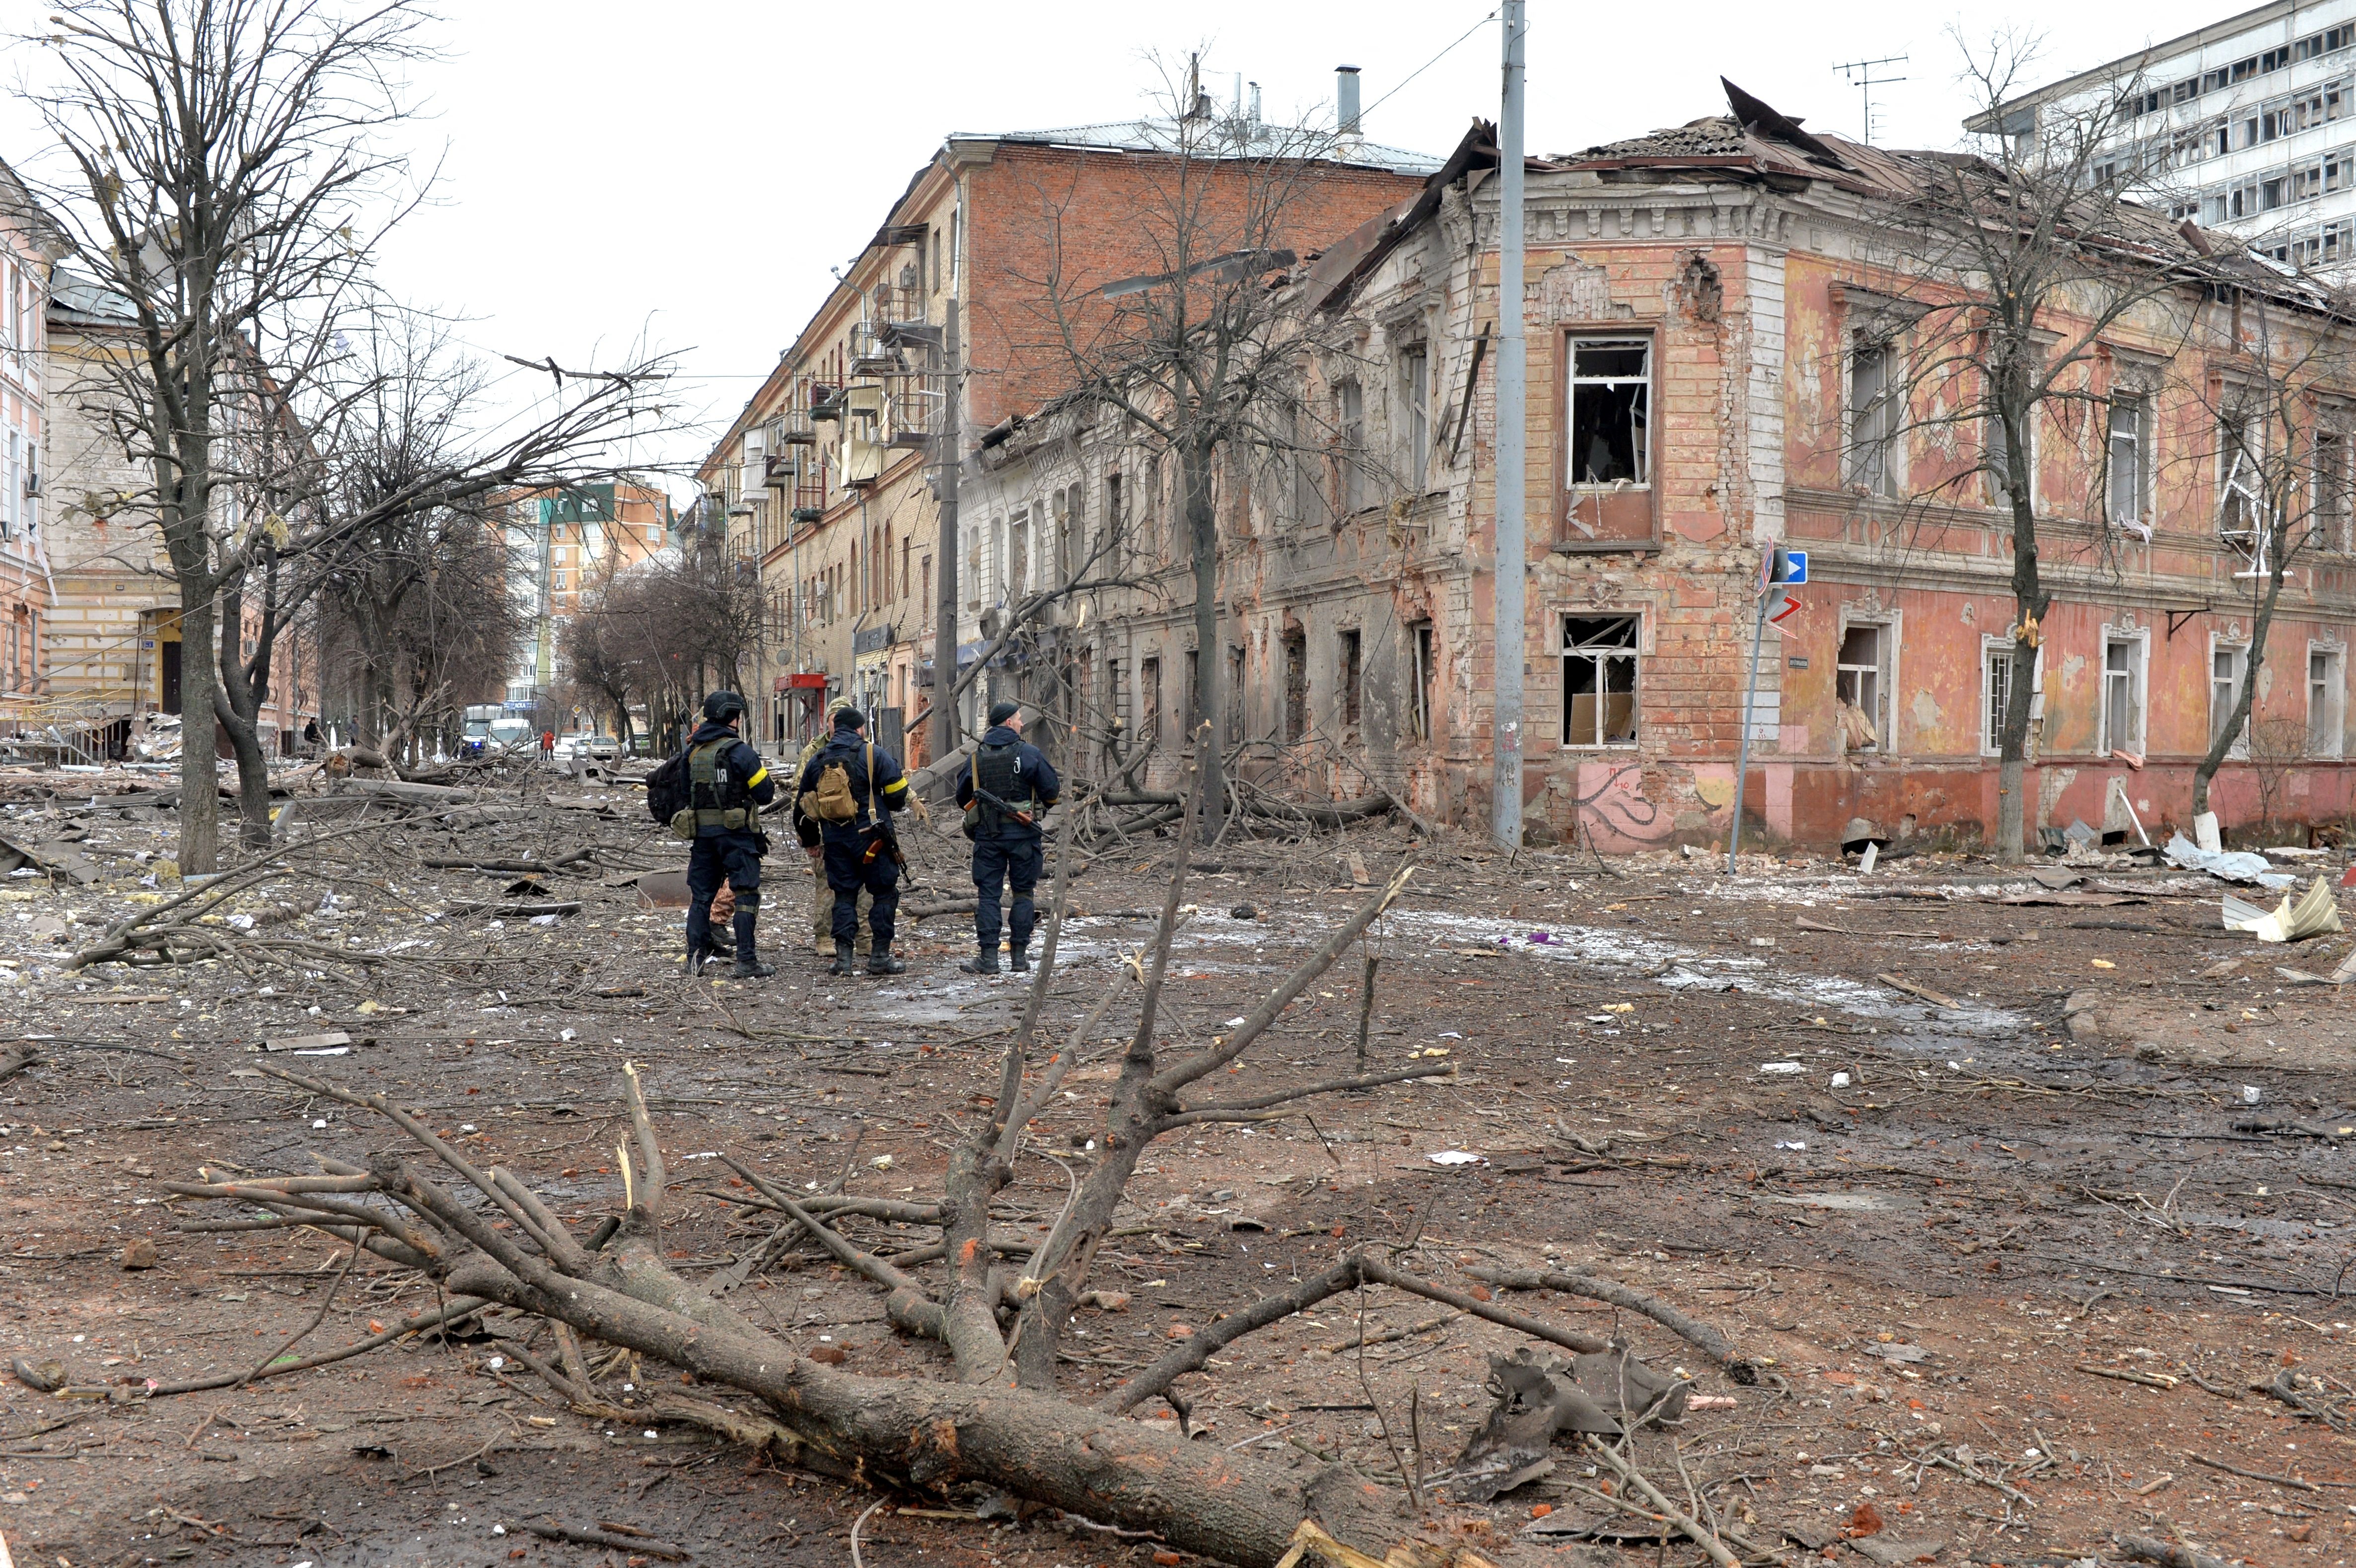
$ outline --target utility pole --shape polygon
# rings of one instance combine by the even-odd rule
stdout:
[[[948,697],[957,674],[958,584],[961,363],[958,299],[953,294],[947,303],[943,342],[944,392],[936,445],[937,464],[937,620],[934,638],[931,755],[937,764],[959,743],[957,715]]]
[[[1493,832],[1509,851],[1522,844],[1523,782],[1522,725],[1526,650],[1526,348],[1525,333],[1524,177],[1524,102],[1526,27],[1524,0],[1503,0],[1503,84],[1499,137],[1499,357],[1496,370],[1494,558],[1494,660],[1493,736]]]

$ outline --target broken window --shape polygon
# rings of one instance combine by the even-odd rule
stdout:
[[[1621,616],[1595,618],[1565,617],[1564,628],[1565,745],[1572,746],[1631,746],[1636,742],[1638,617]]]
[[[1363,387],[1354,377],[1338,381],[1335,388],[1336,428],[1336,462],[1339,471],[1342,510],[1345,515],[1356,513],[1369,504],[1365,464],[1365,424]]]
[[[1129,703],[1128,693],[1125,688],[1123,662],[1116,658],[1106,660],[1105,723],[1106,737],[1104,751],[1108,765],[1118,765],[1124,754]]]
[[[1851,422],[1851,482],[1878,496],[1893,496],[1898,492],[1893,452],[1898,428],[1899,391],[1894,385],[1895,351],[1886,339],[1861,332],[1855,334],[1851,355],[1848,405]]]
[[[1877,751],[1886,749],[1888,725],[1885,666],[1890,628],[1881,624],[1853,624],[1846,629],[1837,660],[1836,688],[1842,747],[1846,751]]]
[[[2246,669],[2248,650],[2245,645],[2219,643],[2211,646],[2210,738],[2211,746],[2231,723]],[[2246,725],[2243,725],[2243,733],[2234,737],[2231,754],[2244,755],[2246,747]]]
[[[1185,741],[1190,746],[1203,720],[1199,689],[1200,663],[1198,650],[1187,650],[1184,656],[1184,676],[1185,687],[1183,703],[1186,729]]]
[[[2218,437],[2219,526],[2222,536],[2249,547],[2255,543],[2262,506],[2262,439],[2257,420],[2244,413],[2230,410],[2221,418]]]
[[[1411,660],[1408,718],[1410,734],[1417,739],[1430,739],[1432,734],[1434,650],[1433,627],[1430,621],[1419,621],[1408,626],[1407,641]]]
[[[2146,674],[2146,641],[2140,637],[2113,636],[2105,639],[2099,750],[2105,755],[2117,750],[2138,756],[2144,752]]]
[[[1282,634],[1282,650],[1284,682],[1284,724],[1282,738],[1288,744],[1306,739],[1309,732],[1308,701],[1309,688],[1308,666],[1305,631],[1294,629]]]
[[[2344,430],[2318,429],[2313,437],[2311,455],[2313,497],[2311,542],[2317,547],[2341,553],[2356,547],[2356,541],[2351,538],[2350,437]]]
[[[1362,634],[1357,628],[1345,628],[1337,633],[1336,660],[1340,703],[1340,723],[1344,729],[1354,729],[1361,723],[1361,665]]]
[[[1649,481],[1650,339],[1574,339],[1571,344],[1570,407],[1568,466],[1573,483],[1580,486],[1646,485]]]
[[[1028,591],[1031,529],[1029,508],[1014,512],[1009,527],[1006,582],[1008,591],[1006,596],[1010,604],[1019,602]]]
[[[1398,374],[1405,418],[1403,467],[1409,495],[1419,495],[1424,489],[1430,443],[1429,350],[1419,343],[1401,352]]]
[[[1229,650],[1229,665],[1227,692],[1226,744],[1230,746],[1242,741],[1245,736],[1247,710],[1246,696],[1247,648],[1234,645]]]
[[[2334,758],[2342,756],[2345,713],[2344,650],[2336,647],[2310,645],[2308,654],[2308,754],[2315,757]]]
[[[1122,476],[1118,470],[1108,472],[1104,478],[1104,501],[1103,524],[1108,537],[1117,538],[1125,520],[1122,509],[1123,499]]]
[[[2140,523],[2144,510],[2146,460],[2144,448],[2146,403],[2141,397],[2114,397],[2108,414],[2108,446],[2105,477],[2108,518],[2114,524],[2129,525]]]
[[[1139,691],[1141,707],[1139,740],[1145,745],[1158,745],[1161,737],[1162,704],[1161,660],[1157,656],[1141,660],[1139,666]]]

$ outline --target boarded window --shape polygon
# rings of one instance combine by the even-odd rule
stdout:
[[[1638,617],[1622,616],[1597,618],[1566,617],[1564,623],[1565,745],[1572,746],[1633,746],[1636,742]]]

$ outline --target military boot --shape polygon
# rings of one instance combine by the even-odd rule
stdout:
[[[868,973],[877,975],[904,973],[906,968],[905,962],[893,956],[889,940],[876,940],[866,965]]]
[[[999,971],[996,944],[994,942],[980,949],[975,956],[963,961],[958,966],[961,972],[976,974],[996,974]]]
[[[739,980],[767,978],[775,973],[775,968],[760,961],[756,955],[755,915],[740,907],[734,920],[736,941],[733,952],[735,961],[731,977]]]
[[[1027,940],[1013,940],[1010,943],[1007,967],[1012,972],[1022,973],[1031,972],[1032,966]]]
[[[834,959],[828,972],[834,975],[849,975],[854,972],[853,959],[854,953],[853,943],[837,938],[834,942]]]

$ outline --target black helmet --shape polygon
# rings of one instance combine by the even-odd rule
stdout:
[[[707,720],[716,723],[727,723],[744,714],[748,706],[741,696],[732,691],[721,691],[709,694],[704,702],[702,711]]]

